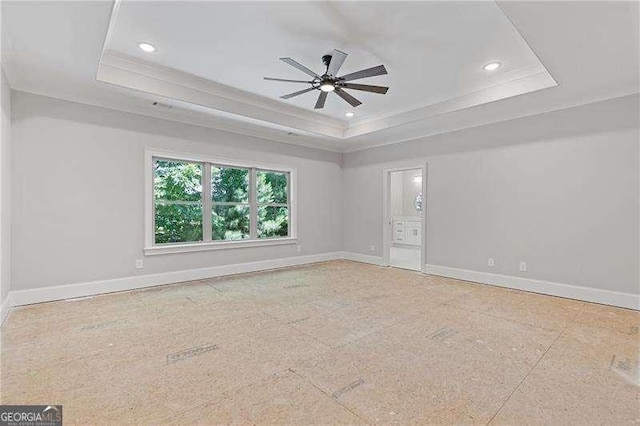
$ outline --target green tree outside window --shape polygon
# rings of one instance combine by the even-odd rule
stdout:
[[[155,214],[155,244],[202,241],[203,237],[202,228],[202,165],[197,163],[165,160],[155,160],[154,165],[154,192]]]
[[[249,181],[250,169],[211,166],[212,208],[212,240],[237,240],[250,238],[250,218]]]
[[[288,236],[288,220],[289,216],[288,197],[288,173],[258,170],[256,178],[257,182],[258,222],[257,226],[258,238],[283,237]]]
[[[205,163],[168,159],[154,159],[154,176],[155,244],[195,242],[207,241],[224,241],[254,238],[262,239],[289,236],[289,182],[290,176],[288,172],[283,172],[237,167],[221,166]],[[203,232],[204,216],[210,213],[211,233]],[[203,194],[203,180],[205,175],[211,179],[206,188],[211,190],[210,194]],[[210,206],[210,210],[204,211],[204,205]]]

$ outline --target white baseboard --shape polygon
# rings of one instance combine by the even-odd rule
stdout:
[[[219,266],[204,268],[128,277],[81,283],[15,291],[11,291],[0,306],[0,324],[4,321],[11,307],[51,301],[83,297],[201,279],[294,266],[333,260],[343,259],[383,266],[383,261],[381,257],[349,252],[331,252],[320,254]],[[640,295],[518,277],[495,274],[427,264],[425,271],[429,274],[504,287],[545,294],[640,310]]]
[[[436,265],[426,265],[425,272],[429,274],[509,288],[550,295],[631,309],[640,310],[640,295],[561,283],[511,276],[455,268]]]
[[[12,305],[12,298],[10,292],[5,298],[0,305],[0,326],[1,326],[8,315]]]
[[[342,259],[355,261],[365,263],[381,266],[384,266],[383,258],[381,257],[362,254],[358,253],[350,252],[341,252]]]
[[[73,284],[14,291],[10,291],[11,306],[19,306],[37,303],[97,295],[100,294],[131,290],[155,286],[249,272],[254,272],[313,263],[332,260],[341,259],[343,255],[339,252],[327,253],[270,260],[227,265],[188,270],[128,277],[97,281]]]

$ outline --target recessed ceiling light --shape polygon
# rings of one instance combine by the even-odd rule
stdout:
[[[354,116],[355,114],[356,113],[349,111],[350,112],[346,112],[345,115],[345,116],[349,118]]]
[[[143,42],[141,42],[137,45],[140,50],[141,50],[148,53],[151,53],[156,51],[156,47],[149,43]]]
[[[483,66],[483,69],[486,71],[494,71],[501,67],[503,65],[499,62],[492,62]]]

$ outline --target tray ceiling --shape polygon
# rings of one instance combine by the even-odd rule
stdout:
[[[437,115],[557,85],[522,37],[494,2],[407,2],[400,7],[394,2],[142,2],[120,0],[114,9],[104,47],[103,68],[97,75],[100,80],[182,101],[333,138],[349,138],[403,124],[427,116]],[[323,110],[313,110],[318,90],[285,101],[278,96],[307,88],[302,84],[264,81],[263,76],[305,80],[306,75],[277,59],[290,56],[322,75],[321,56],[335,48],[349,53],[341,74],[384,64],[390,74],[365,79],[357,82],[390,86],[387,95],[350,91],[364,103],[354,109],[334,94],[330,94]],[[139,42],[149,42],[158,49],[150,54],[138,49]],[[488,72],[483,66],[498,61],[501,68]],[[350,120],[344,116],[350,111],[356,114]],[[256,106],[266,111],[254,111]]]
[[[342,74],[384,64],[390,74],[366,79],[362,83],[390,86],[387,96],[350,91],[364,103],[355,109],[335,95],[328,97],[326,108],[318,112],[345,121],[345,112],[354,110],[356,115],[351,122],[387,117],[454,98],[545,71],[543,66],[521,36],[494,2],[408,2],[401,5],[391,2],[148,2],[123,0],[114,16],[109,39],[104,49],[173,69],[312,111],[319,92],[315,91],[289,100],[279,100],[279,96],[305,88],[306,85],[263,81],[264,76],[307,80],[306,75],[277,59],[290,56],[320,74],[325,70],[320,57],[336,48],[350,54],[341,70]],[[157,51],[149,55],[136,47],[139,41],[149,41],[157,47]],[[500,61],[504,66],[489,73],[481,67],[491,61]]]

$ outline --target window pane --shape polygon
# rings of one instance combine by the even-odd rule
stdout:
[[[270,206],[258,206],[258,223],[257,225],[259,238],[280,237],[284,237],[288,236],[288,207]]]
[[[155,240],[156,244],[183,242],[191,242],[202,241],[203,237],[202,226],[202,206],[199,204],[171,204],[155,203]]]
[[[288,173],[283,173],[267,171],[257,171],[257,195],[258,203],[264,204],[269,203],[287,204],[288,191],[287,186],[287,177]]]
[[[250,234],[250,209],[248,205],[214,205],[212,208],[212,236],[213,240],[237,240],[249,238]]]
[[[184,201],[201,201],[202,195],[202,165],[198,163],[192,163],[173,160],[156,160],[154,163],[154,199],[159,200]]]
[[[220,167],[212,166],[211,172],[212,188],[212,198],[213,202],[230,202],[249,203],[249,169],[244,169]]]

